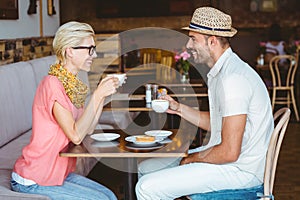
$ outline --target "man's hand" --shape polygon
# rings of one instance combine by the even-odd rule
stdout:
[[[199,157],[200,159],[200,153],[198,152],[196,153],[190,154],[186,157],[185,157],[181,160],[180,165],[188,164],[191,163],[198,162],[200,161]]]
[[[167,113],[174,114],[178,114],[180,111],[180,104],[171,97],[168,95],[164,95],[166,96],[161,96],[160,99],[168,100],[169,102],[169,110],[168,108]]]

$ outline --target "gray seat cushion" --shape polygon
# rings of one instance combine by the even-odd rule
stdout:
[[[31,135],[31,130],[21,135],[17,138],[11,141],[11,142],[0,148],[0,169],[13,169],[13,167],[17,158],[18,158],[21,156],[23,147],[29,143]]]
[[[36,200],[34,199],[41,200],[50,200],[50,198],[45,196],[40,195],[28,194],[16,192],[12,191],[10,185],[11,170],[6,170],[0,169],[0,199],[7,200]]]

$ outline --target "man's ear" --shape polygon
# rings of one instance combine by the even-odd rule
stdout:
[[[208,39],[208,44],[214,46],[217,44],[218,40],[216,36],[210,36]]]

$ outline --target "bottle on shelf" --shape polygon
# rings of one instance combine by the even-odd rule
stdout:
[[[145,95],[146,104],[148,105],[151,104],[152,97],[151,92],[151,84],[146,84],[145,86],[146,90]]]
[[[158,89],[158,85],[157,84],[153,84],[152,87],[152,100],[154,100],[158,98],[157,95]]]

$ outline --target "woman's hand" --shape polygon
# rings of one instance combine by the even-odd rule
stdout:
[[[166,96],[161,96],[160,99],[168,100],[169,102],[169,109],[165,112],[172,114],[178,114],[180,111],[180,103],[179,103],[173,99],[173,98],[168,95],[164,95]]]
[[[101,80],[101,81],[98,85],[95,91],[98,97],[98,95],[101,95],[102,97],[106,97],[115,93],[116,93],[117,90],[116,90],[119,86],[119,82],[118,78],[114,77],[105,77],[105,78]]]

